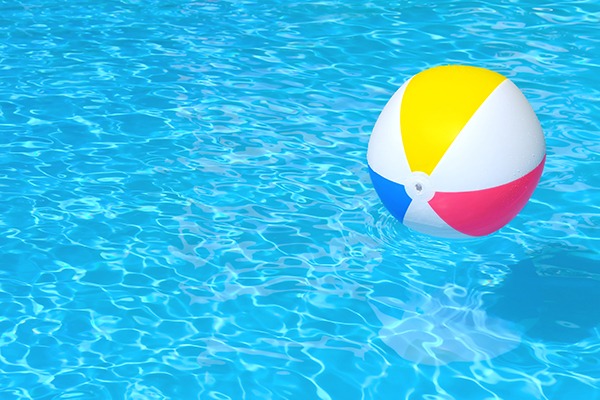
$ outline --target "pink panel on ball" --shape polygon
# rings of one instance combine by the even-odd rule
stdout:
[[[429,202],[433,210],[449,225],[458,231],[471,236],[483,236],[499,230],[517,215],[528,201],[536,187],[542,173],[545,161],[545,157],[533,171],[516,180],[506,184],[488,189],[465,192],[437,192]]]

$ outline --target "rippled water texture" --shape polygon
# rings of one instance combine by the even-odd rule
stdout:
[[[449,2],[396,1],[350,2],[326,1],[48,1],[0,1],[0,399],[462,399],[600,399],[600,254],[599,35],[600,9],[596,1],[545,3],[535,1]],[[508,76],[524,91],[539,117],[547,138],[548,160],[541,183],[521,215],[493,236],[465,241],[438,240],[407,230],[386,212],[372,188],[366,167],[366,150],[371,128],[388,98],[409,77],[425,68],[450,63],[484,66]]]

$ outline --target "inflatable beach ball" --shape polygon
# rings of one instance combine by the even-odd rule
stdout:
[[[441,66],[426,70],[412,77],[394,94],[382,111],[374,127],[368,146],[367,158],[372,182],[382,202],[394,217],[410,228],[435,236],[448,237],[465,237],[484,236],[500,229],[516,216],[530,198],[539,181],[545,161],[545,142],[540,124],[532,108],[522,93],[510,80],[499,74],[482,68],[466,66]]]

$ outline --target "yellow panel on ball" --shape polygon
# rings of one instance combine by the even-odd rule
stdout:
[[[401,134],[408,162],[412,171],[419,171],[430,175],[456,137],[478,108],[499,84],[507,78],[487,69],[465,66],[441,66],[426,70],[414,76],[408,84],[403,98],[400,113]]]

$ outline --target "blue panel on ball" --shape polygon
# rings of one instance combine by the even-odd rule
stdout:
[[[393,216],[401,222],[402,222],[409,206],[411,202],[411,198],[407,194],[404,186],[395,182],[388,180],[374,171],[369,167],[369,171],[373,185],[383,204]]]

